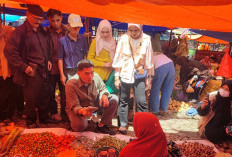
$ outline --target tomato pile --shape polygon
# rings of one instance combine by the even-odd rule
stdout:
[[[49,156],[54,156],[60,152],[63,151],[67,150],[71,150],[73,149],[70,145],[73,141],[75,137],[76,136],[66,135],[58,136],[53,133],[49,132],[45,132],[41,133],[34,133],[22,134],[16,142],[12,148],[9,153],[9,156],[19,155],[28,156],[44,156],[42,157]]]

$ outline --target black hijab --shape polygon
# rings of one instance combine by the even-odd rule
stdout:
[[[219,93],[219,92],[217,93],[215,102],[214,102],[212,110],[215,111],[215,116],[219,118],[216,119],[218,119],[218,123],[224,124],[228,124],[231,120],[231,109],[232,93],[232,80],[228,80],[230,81],[226,81],[222,83],[221,88],[224,85],[228,85],[230,93],[230,96],[228,97],[222,97]]]

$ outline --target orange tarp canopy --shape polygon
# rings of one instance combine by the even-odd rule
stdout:
[[[32,3],[41,5],[50,8],[58,9],[64,12],[80,14],[80,15],[90,17],[94,17],[116,21],[123,22],[129,22],[149,25],[156,26],[163,26],[171,28],[180,27],[185,28],[202,29],[225,32],[232,32],[232,17],[230,12],[232,7],[232,0],[165,0],[67,0],[26,0],[17,0],[17,2],[26,3]]]
[[[229,44],[229,42],[222,40],[210,37],[202,35],[201,37],[195,39],[191,39],[187,34],[187,39],[190,40],[194,40],[199,42],[208,43],[216,43],[225,44]]]

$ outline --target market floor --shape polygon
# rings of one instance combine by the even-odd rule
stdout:
[[[197,125],[198,121],[200,117],[196,116],[193,118],[188,117],[184,112],[180,112],[168,111],[167,112],[165,116],[157,116],[159,119],[164,132],[165,132],[167,139],[171,139],[175,141],[182,140],[187,140],[200,139],[198,132]],[[69,122],[59,122],[61,123],[54,124],[50,123],[46,124],[40,124],[39,127],[42,128],[61,128],[70,129],[70,127]],[[25,127],[26,127],[25,120],[23,119],[18,118],[14,117],[13,120],[16,126]],[[95,131],[96,124],[91,121],[89,121],[89,127],[86,129],[89,131]],[[128,127],[128,131],[127,135],[132,136],[134,136],[134,133],[132,124],[131,123]],[[117,124],[117,120],[118,119],[114,118],[112,124],[112,126],[113,130],[118,131]]]

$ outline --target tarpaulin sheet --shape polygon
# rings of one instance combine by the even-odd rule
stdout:
[[[170,28],[174,28],[178,27],[185,28],[202,29],[218,31],[223,32],[232,32],[232,17],[230,11],[232,7],[232,0],[190,0],[186,1],[180,0],[74,0],[70,1],[58,0],[17,0],[17,2],[38,4],[43,6],[47,8],[52,8],[60,10],[67,13],[74,13],[78,14],[82,16],[90,17],[94,17],[116,21],[129,23],[129,22],[148,25],[155,26],[162,26]],[[5,2],[10,0],[1,0],[1,3]]]

